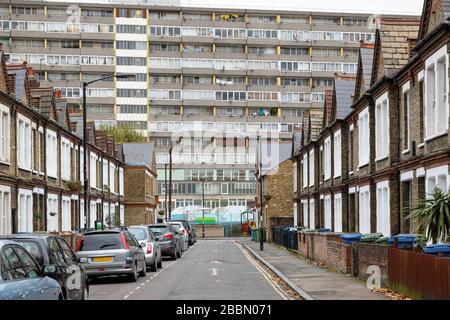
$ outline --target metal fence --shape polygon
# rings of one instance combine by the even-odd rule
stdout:
[[[272,227],[272,242],[273,242],[282,246],[288,249],[297,250],[298,250],[298,242],[297,229],[292,227],[282,227],[278,226],[276,227]]]
[[[414,299],[441,300],[450,300],[450,258],[443,258],[419,252],[401,250],[394,248],[390,248],[388,255],[389,282],[392,290],[405,294]]]

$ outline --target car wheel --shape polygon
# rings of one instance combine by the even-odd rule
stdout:
[[[150,269],[152,272],[156,272],[157,270],[157,261],[156,256],[154,262],[151,266]]]
[[[133,268],[132,272],[129,276],[129,280],[132,282],[136,282],[138,277],[137,269],[137,265],[135,264]]]
[[[160,256],[159,262],[157,264],[157,268],[162,268],[162,256]]]
[[[180,245],[178,252],[178,258],[181,258],[182,256],[182,249]]]
[[[171,256],[172,260],[177,260],[178,256],[178,253],[177,248],[174,248],[174,251]]]
[[[139,276],[141,277],[145,277],[146,275],[146,268],[147,270],[146,264],[144,259],[143,264],[142,271],[139,272]]]

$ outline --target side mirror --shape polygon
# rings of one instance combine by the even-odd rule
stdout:
[[[155,241],[157,241],[158,243],[159,239],[160,238],[155,237]]]
[[[140,244],[141,249],[142,248],[144,248],[148,245],[144,242]]]
[[[44,277],[46,276],[50,277],[54,277],[56,275],[57,271],[57,270],[56,266],[52,265],[47,265],[43,267],[42,273]]]

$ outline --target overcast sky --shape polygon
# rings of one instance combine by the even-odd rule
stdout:
[[[381,13],[406,14],[420,15],[422,10],[423,0],[181,0],[183,5],[191,6],[214,7],[224,7],[251,8],[258,7],[270,9],[305,10],[317,11],[348,12]]]

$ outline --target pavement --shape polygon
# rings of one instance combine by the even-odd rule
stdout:
[[[221,240],[200,240],[185,253],[182,258],[175,261],[163,260],[163,268],[155,272],[148,271],[146,277],[139,277],[137,282],[132,283],[121,277],[106,277],[98,279],[90,285],[90,300],[228,300],[281,300],[286,298],[255,265],[254,258],[242,250],[236,239],[223,239]]]
[[[310,297],[314,300],[384,300],[389,299],[380,293],[372,292],[367,288],[365,283],[352,276],[332,271],[315,265],[310,261],[277,245],[268,243],[264,243],[264,251],[260,251],[260,244],[247,239],[241,239],[242,243],[251,249],[265,261],[283,275],[290,281],[304,292],[306,297]]]

